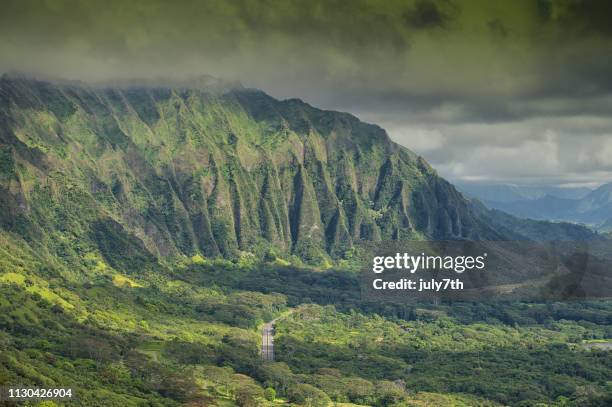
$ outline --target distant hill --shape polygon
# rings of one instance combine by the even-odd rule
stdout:
[[[527,200],[534,200],[542,198],[548,195],[558,198],[565,199],[580,199],[593,190],[585,187],[567,187],[539,186],[525,186],[509,184],[486,184],[466,182],[455,182],[455,186],[462,192],[470,196],[478,199],[484,202],[513,202]]]
[[[482,186],[466,186],[462,184],[459,188],[467,194],[480,200],[489,208],[498,209],[522,218],[581,223],[602,231],[609,231],[612,220],[612,183],[608,183],[585,193],[585,188],[563,188],[541,188],[540,192],[549,191],[541,196],[527,193],[535,190],[533,188],[513,187],[504,185]]]

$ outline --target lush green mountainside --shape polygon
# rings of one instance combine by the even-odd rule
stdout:
[[[412,238],[457,239],[500,238],[480,218],[457,191],[433,171],[423,159],[391,142],[382,128],[361,122],[349,114],[318,110],[298,100],[278,101],[260,91],[211,84],[186,88],[94,88],[79,84],[54,84],[32,80],[4,77],[0,82],[0,134],[2,161],[0,180],[2,226],[35,240],[64,229],[94,242],[103,250],[110,250],[108,236],[128,247],[144,246],[153,256],[191,255],[195,254],[235,256],[240,251],[274,250],[279,253],[294,254],[310,263],[323,263],[328,256],[341,257],[356,241]]]
[[[78,406],[273,406],[283,404],[302,406],[369,405],[378,407],[420,405],[461,406],[532,405],[537,402],[561,406],[602,406],[610,403],[610,358],[606,351],[585,349],[584,340],[606,341],[611,335],[612,312],[608,302],[537,304],[453,304],[404,306],[364,302],[356,273],[295,268],[275,256],[319,264],[344,256],[356,242],[411,238],[496,239],[554,238],[569,239],[597,237],[579,226],[517,220],[468,202],[417,156],[389,141],[383,130],[346,114],[317,110],[297,100],[278,101],[260,92],[208,83],[187,88],[92,88],[78,84],[56,84],[4,77],[0,82],[0,386],[71,387]],[[259,358],[261,322],[277,318],[276,363],[263,363]]]

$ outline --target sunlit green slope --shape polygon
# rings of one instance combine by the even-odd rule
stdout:
[[[146,87],[93,88],[82,84],[54,84],[26,79],[4,77],[0,82],[0,152],[2,159],[0,178],[1,223],[4,228],[38,240],[65,231],[109,251],[113,243],[131,247],[148,261],[139,249],[141,245],[154,257],[180,254],[235,257],[239,251],[260,252],[270,250],[296,256],[310,263],[324,263],[328,258],[341,258],[356,242],[408,238],[491,238],[501,236],[488,227],[454,188],[438,176],[423,159],[391,142],[382,128],[364,123],[349,114],[319,110],[299,100],[278,101],[260,91],[209,83],[184,88]]]

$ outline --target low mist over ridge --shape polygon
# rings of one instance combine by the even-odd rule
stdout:
[[[592,185],[612,180],[612,121],[609,116],[612,102],[610,26],[604,16],[610,15],[609,1],[553,0],[501,2],[444,0],[354,1],[345,4],[323,1],[299,2],[274,1],[263,4],[246,0],[196,2],[112,1],[101,4],[72,0],[48,3],[6,0],[0,20],[0,72],[16,70],[97,81],[136,77],[166,77],[179,79],[205,73],[240,81],[246,86],[262,89],[280,99],[297,97],[322,108],[353,112],[366,121],[378,123],[388,131],[392,139],[425,157],[445,177],[452,180],[554,185],[569,183]]]

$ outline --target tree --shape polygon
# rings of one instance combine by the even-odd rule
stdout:
[[[264,390],[264,396],[266,400],[271,401],[271,402],[275,400],[276,396],[276,392],[273,388],[269,387]]]
[[[298,404],[302,404],[307,407],[327,407],[331,401],[327,394],[313,386],[308,384],[298,384],[291,387],[288,392],[288,397],[290,401]]]
[[[294,376],[291,370],[285,362],[276,362],[274,363],[269,363],[263,364],[259,367],[258,372],[259,379],[267,386],[276,388],[281,394],[286,394],[289,388],[294,382]]]
[[[370,382],[362,378],[356,377],[352,377],[344,380],[346,392],[351,401],[356,403],[363,404],[368,404],[369,402],[368,398],[374,393],[374,385]]]
[[[247,385],[241,385],[235,392],[235,400],[237,405],[241,407],[257,407],[261,404],[258,399],[263,398],[264,394],[261,388],[253,384],[249,384]]]
[[[379,381],[376,386],[376,395],[379,400],[379,404],[386,406],[395,404],[399,402],[403,399],[405,395],[405,391],[399,386],[395,383],[390,381]]]
[[[165,397],[171,398],[179,401],[184,402],[192,398],[197,394],[199,387],[195,382],[192,372],[183,371],[185,372],[171,372],[162,379],[159,384],[158,392]]]

